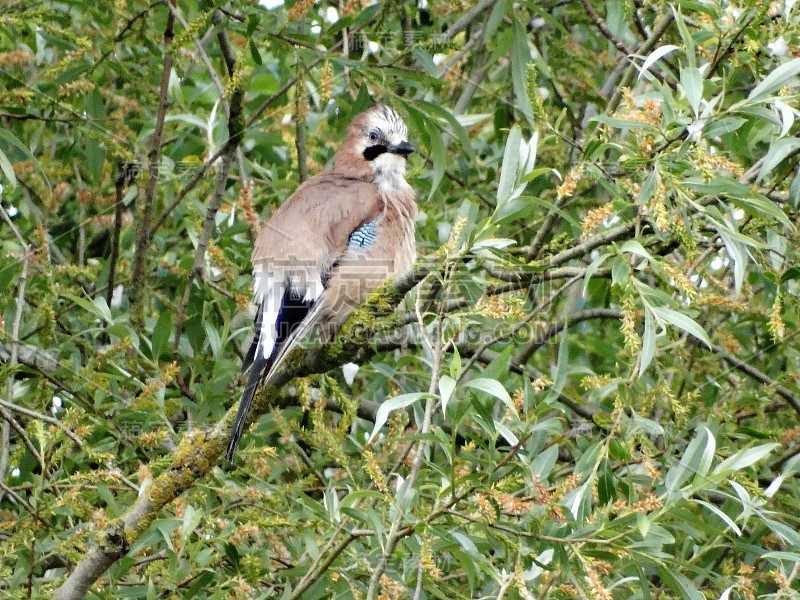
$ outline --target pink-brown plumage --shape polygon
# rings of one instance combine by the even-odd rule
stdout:
[[[371,291],[386,279],[408,269],[415,261],[414,223],[417,212],[414,192],[404,178],[406,156],[414,150],[408,143],[406,126],[395,112],[382,105],[377,105],[353,118],[335,158],[333,171],[313,177],[303,184],[276,211],[260,232],[253,251],[255,301],[258,306],[256,336],[243,368],[251,370],[228,447],[228,459],[232,458],[245,425],[248,410],[258,384],[276,371],[288,351],[315,326],[324,340],[334,333]]]

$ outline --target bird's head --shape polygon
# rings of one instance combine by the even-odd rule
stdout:
[[[408,141],[408,129],[399,114],[385,105],[377,104],[356,116],[349,127],[336,161],[336,169],[357,170],[365,174],[372,174],[377,182],[391,185],[404,179],[407,156],[416,150]]]

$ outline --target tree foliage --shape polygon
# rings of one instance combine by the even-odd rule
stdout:
[[[800,10],[794,1],[654,0],[361,2],[213,2],[118,0],[111,2],[10,0],[0,16],[0,200],[2,204],[0,462],[0,593],[9,597],[175,598],[797,598],[799,463],[798,265]],[[251,327],[249,254],[258,225],[309,175],[325,169],[349,120],[377,98],[402,112],[420,152],[409,162],[409,179],[419,196],[416,271],[378,290],[329,347],[295,354],[279,384],[261,392],[256,421],[231,466],[219,458],[240,387],[239,368]],[[361,365],[351,384],[337,367],[351,360]]]

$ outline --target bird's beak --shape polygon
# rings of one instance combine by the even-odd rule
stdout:
[[[406,141],[400,143],[395,145],[391,145],[387,147],[387,152],[405,156],[407,156],[412,153],[416,151],[415,147]]]

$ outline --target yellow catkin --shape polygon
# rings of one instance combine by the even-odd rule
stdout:
[[[434,580],[438,580],[442,575],[441,571],[434,561],[433,552],[430,540],[425,537],[422,541],[420,549],[419,558],[420,565],[424,573]]]
[[[326,61],[323,66],[320,73],[320,83],[319,87],[320,99],[321,106],[326,106],[330,100],[332,96],[334,77],[334,73],[333,68],[330,62]]]
[[[380,491],[385,493],[388,492],[388,488],[385,477],[372,451],[367,449],[362,454],[366,463],[365,468],[367,473],[373,482]]]
[[[361,10],[362,6],[362,0],[346,0],[342,8],[341,13],[343,17],[350,14]]]
[[[586,237],[600,227],[605,220],[612,216],[614,212],[614,208],[612,203],[607,203],[602,206],[590,210],[584,218],[582,222],[582,226],[583,232],[582,237]]]
[[[492,295],[494,296],[483,297],[477,302],[476,311],[480,315],[499,320],[514,319],[522,319],[525,315],[523,308],[524,304],[524,299],[518,296],[512,295]]]
[[[782,294],[780,290],[778,290],[770,314],[768,325],[768,329],[772,338],[775,342],[779,342],[783,341],[785,334],[785,324],[782,318]]]
[[[457,249],[459,249],[461,245],[461,234],[466,224],[466,217],[458,217],[451,230],[449,240],[443,245],[443,251],[445,255],[449,256],[455,253]]]
[[[583,167],[581,166],[572,169],[561,185],[556,188],[557,199],[561,199],[571,197],[574,193],[581,178],[583,173]]]
[[[21,68],[25,68],[33,64],[35,59],[34,55],[30,51],[24,50],[13,50],[15,51],[4,52],[0,53],[0,68],[4,69]]]
[[[592,592],[591,597],[596,600],[614,600],[610,592],[605,586],[602,580],[602,577],[595,564],[586,566],[588,588]]]
[[[299,0],[295,4],[289,11],[288,17],[290,21],[295,21],[301,19],[305,14],[314,4],[314,0]]]
[[[380,584],[382,589],[381,593],[378,597],[379,600],[398,600],[407,597],[407,589],[401,584],[394,580],[384,573],[380,578]]]
[[[622,308],[623,317],[621,323],[620,329],[625,340],[625,347],[631,354],[638,352],[641,347],[641,340],[636,330],[636,308],[633,294],[627,294],[623,301]]]

